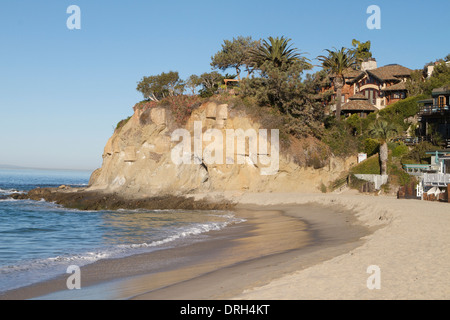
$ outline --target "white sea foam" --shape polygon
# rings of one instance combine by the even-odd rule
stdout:
[[[190,236],[199,235],[211,231],[220,230],[224,228],[228,225],[232,223],[237,223],[242,221],[236,219],[235,221],[216,222],[204,223],[198,223],[186,228],[180,228],[172,235],[160,240],[154,241],[150,243],[131,244],[123,245],[118,245],[118,248],[125,249],[147,248],[160,246],[169,243],[173,242],[180,239],[186,238]]]
[[[175,246],[182,240],[184,244],[188,240],[196,241],[200,239],[195,237],[211,231],[220,230],[232,224],[244,222],[245,220],[236,218],[232,212],[209,213],[208,216],[216,216],[222,218],[221,221],[198,223],[194,223],[181,227],[170,228],[165,232],[165,236],[161,236],[159,240],[155,240],[150,242],[123,244],[119,244],[103,248],[94,249],[80,253],[64,255],[60,255],[48,258],[23,261],[15,265],[0,267],[0,278],[11,279],[1,284],[6,287],[0,290],[10,290],[16,287],[30,284],[42,281],[65,273],[68,266],[71,265],[83,266],[103,259],[114,258],[119,258]]]
[[[53,263],[64,264],[77,262],[81,265],[83,265],[103,259],[115,257],[121,257],[134,254],[135,253],[133,249],[139,249],[152,248],[167,244],[175,241],[197,235],[203,234],[212,231],[220,230],[231,224],[240,223],[246,221],[243,219],[236,219],[231,213],[226,221],[216,222],[196,223],[190,226],[176,228],[170,231],[171,234],[164,238],[147,243],[120,244],[106,248],[101,248],[96,251],[88,251],[83,253],[70,255],[63,255],[42,259],[37,259],[13,266],[0,267],[0,274],[11,271],[26,270],[48,266]]]
[[[20,194],[24,193],[24,191],[20,191],[15,189],[4,189],[0,188],[0,194],[7,195],[19,193]]]

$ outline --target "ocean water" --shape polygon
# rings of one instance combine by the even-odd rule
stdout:
[[[24,192],[37,187],[56,187],[61,185],[86,186],[91,172],[77,171],[18,169],[0,169],[0,293],[6,291],[56,277],[66,273],[68,267],[72,265],[82,266],[102,259],[123,257],[178,245],[191,241],[204,241],[207,231],[223,229],[230,224],[242,222],[234,216],[233,212],[227,211],[146,210],[86,211],[67,209],[53,203],[41,201],[5,199],[5,196],[15,192]]]

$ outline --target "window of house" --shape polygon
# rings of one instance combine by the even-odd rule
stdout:
[[[440,107],[444,107],[445,105],[445,96],[439,96],[438,99],[438,106]]]
[[[374,103],[374,91],[375,90],[371,89],[369,91],[369,100],[373,105]]]

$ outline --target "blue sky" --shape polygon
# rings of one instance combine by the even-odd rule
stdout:
[[[132,114],[132,106],[143,98],[136,90],[137,83],[142,77],[177,70],[182,78],[211,71],[210,59],[221,47],[223,40],[239,36],[250,36],[257,39],[283,35],[292,39],[293,44],[311,59],[323,54],[325,48],[350,47],[353,38],[363,41],[371,40],[373,54],[380,66],[396,62],[412,69],[422,68],[426,63],[450,54],[449,31],[450,0],[412,0],[408,1],[354,0],[295,1],[281,0],[172,1],[60,0],[3,0],[0,6],[0,163],[37,167],[83,169],[92,170],[101,166],[103,149],[117,122]],[[381,12],[381,29],[369,30],[365,24],[370,15],[366,13],[368,5],[379,5]],[[81,8],[81,30],[69,30],[65,24],[70,15],[66,11],[71,4]]]

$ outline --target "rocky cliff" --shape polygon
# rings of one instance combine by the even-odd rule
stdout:
[[[356,158],[351,160],[328,157],[324,166],[319,170],[299,164],[293,154],[302,155],[306,154],[305,146],[297,140],[290,148],[296,148],[293,153],[279,151],[276,131],[267,130],[241,110],[237,110],[231,105],[217,103],[210,101],[201,105],[192,112],[186,124],[180,127],[176,122],[168,109],[163,107],[143,108],[135,108],[135,112],[124,125],[116,129],[104,148],[102,167],[93,172],[89,184],[88,190],[142,197],[167,194],[176,195],[190,193],[234,190],[256,192],[282,192],[286,191],[319,192],[322,185],[328,185],[356,162]],[[243,148],[241,141],[247,141]]]

